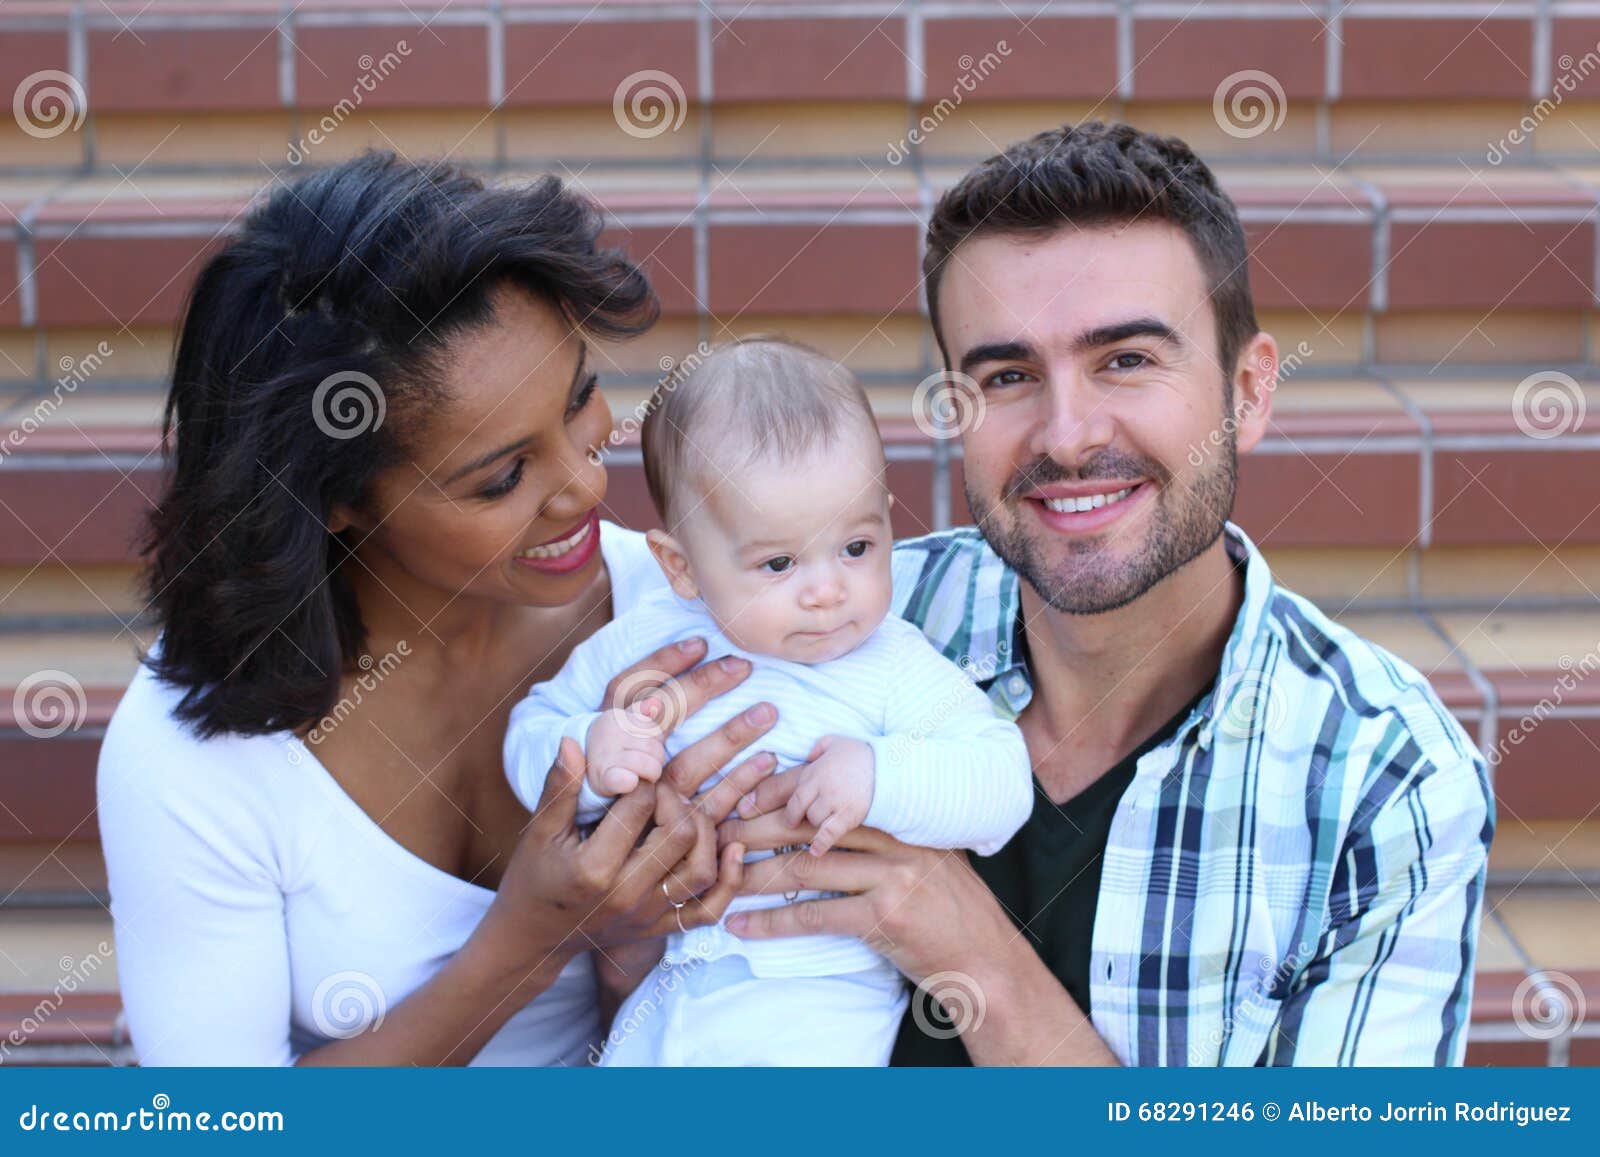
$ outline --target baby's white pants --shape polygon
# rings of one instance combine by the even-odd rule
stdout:
[[[839,976],[756,978],[744,958],[736,955],[707,960],[692,957],[681,964],[656,968],[622,1004],[597,1063],[606,1066],[851,1066],[886,1066],[908,1001],[908,985],[889,965]]]

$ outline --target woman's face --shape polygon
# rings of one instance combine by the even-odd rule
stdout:
[[[597,512],[606,492],[606,469],[589,459],[590,448],[603,444],[613,425],[610,410],[596,387],[592,351],[552,305],[520,289],[503,285],[492,293],[492,321],[451,341],[443,356],[445,400],[418,424],[410,461],[378,473],[372,490],[374,522],[357,531],[363,563],[375,552],[383,557],[375,572],[397,568],[417,583],[447,592],[518,605],[559,606],[573,601],[590,585],[601,566]]]

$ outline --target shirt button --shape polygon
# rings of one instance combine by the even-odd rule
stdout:
[[[1009,691],[1014,695],[1021,695],[1026,689],[1026,679],[1019,673],[1013,673],[1008,680],[1007,686]]]

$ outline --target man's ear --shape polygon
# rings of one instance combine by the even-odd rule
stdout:
[[[1266,332],[1259,332],[1241,350],[1235,365],[1233,384],[1233,413],[1229,416],[1234,425],[1237,450],[1248,453],[1260,442],[1270,423],[1273,394],[1278,384],[1280,368],[1278,349],[1274,338]]]
[[[646,532],[647,543],[658,564],[675,592],[682,598],[693,599],[698,597],[699,591],[690,572],[688,559],[679,541],[671,535],[659,529],[652,529]]]

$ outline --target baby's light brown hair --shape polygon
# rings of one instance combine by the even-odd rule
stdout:
[[[869,401],[860,383],[846,368],[812,348],[778,335],[759,335],[730,341],[696,361],[693,355],[680,364],[679,372],[657,389],[641,429],[641,443],[648,491],[667,531],[676,534],[679,520],[697,504],[693,489],[707,487],[768,455],[790,462],[858,426],[870,430],[883,470],[882,447]]]

